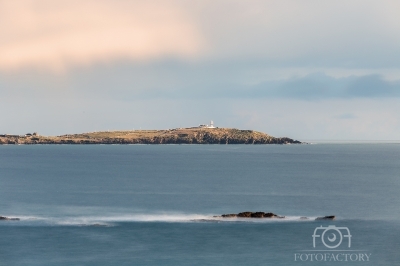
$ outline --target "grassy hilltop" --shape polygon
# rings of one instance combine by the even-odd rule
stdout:
[[[282,144],[301,143],[289,138],[277,138],[264,133],[251,130],[244,130],[225,128],[182,128],[180,129],[158,130],[143,130],[121,131],[106,131],[77,134],[72,134],[57,136],[23,135],[25,136],[7,135],[0,135],[0,144]]]

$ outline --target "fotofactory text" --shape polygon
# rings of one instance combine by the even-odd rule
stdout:
[[[294,261],[299,261],[303,262],[307,261],[332,262],[357,262],[370,261],[371,257],[371,253],[369,253],[364,250],[351,250],[351,243],[352,236],[348,227],[338,227],[334,225],[324,226],[320,226],[315,228],[312,237],[313,249],[307,250],[301,250],[298,252],[294,253]]]

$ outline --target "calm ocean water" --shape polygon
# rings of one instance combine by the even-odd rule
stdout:
[[[400,144],[358,144],[272,145],[259,146],[231,145],[144,145],[50,146],[0,146],[0,216],[21,217],[21,221],[0,221],[0,265],[342,265],[400,265]],[[258,211],[273,212],[288,217],[282,220],[254,219],[249,220],[225,219],[213,219],[213,215],[243,211]],[[336,221],[299,220],[302,215],[312,218],[325,215],[337,215]],[[316,229],[320,234],[312,238]]]

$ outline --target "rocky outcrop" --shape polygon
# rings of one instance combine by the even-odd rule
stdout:
[[[280,216],[270,212],[267,213],[263,212],[240,212],[242,213],[234,214],[223,214],[219,217],[228,218],[285,218],[285,216]],[[214,216],[217,217],[219,216]]]
[[[54,137],[48,137],[37,135],[25,135],[21,136],[15,135],[0,135],[0,144],[300,144],[301,142],[286,137],[280,138],[273,137],[264,133],[251,130],[244,130],[224,128],[215,128],[211,129],[203,128],[185,128],[183,129],[159,130],[113,131],[111,132],[96,132],[80,134],[65,135]]]
[[[315,220],[334,220],[336,217],[332,215],[332,216],[317,217]]]
[[[223,214],[220,216],[214,216],[214,218],[277,218],[281,219],[285,218],[285,216],[281,216],[270,212],[240,212],[242,213],[234,214]],[[315,220],[333,220],[337,217],[333,216],[325,216],[321,217],[317,217]],[[308,220],[311,218],[305,217],[304,216],[299,218],[301,220]]]
[[[18,218],[13,218],[2,216],[0,216],[0,220],[16,221],[21,220]]]

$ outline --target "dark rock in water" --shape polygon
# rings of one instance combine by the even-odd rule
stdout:
[[[336,217],[332,215],[332,216],[317,217],[315,220],[334,220]]]
[[[12,218],[8,217],[0,216],[0,220],[12,220],[17,221],[21,219],[18,218]]]
[[[252,212],[246,211],[248,212],[243,212],[236,214],[223,214],[220,216],[214,216],[214,218],[220,218],[218,217],[227,218],[279,218],[281,219],[286,217],[284,216],[280,216],[276,214],[269,212]],[[317,217],[315,220],[334,220],[336,217],[332,215],[332,216]],[[305,217],[300,217],[300,220],[308,220],[311,218]]]
[[[223,214],[219,217],[228,218],[236,218],[234,217],[243,218],[285,218],[284,216],[280,216],[273,213],[267,212],[269,213],[261,212],[240,212],[242,213],[234,214]]]
[[[263,212],[254,212],[256,213],[251,213],[250,217],[253,218],[261,218],[268,217],[268,214],[267,214]]]
[[[238,212],[237,217],[244,218],[250,218],[253,213],[251,212],[242,212],[240,213],[239,214]]]
[[[228,218],[238,217],[237,216],[237,214],[224,214],[222,215],[221,216],[221,217]],[[215,216],[213,217],[217,217],[219,216]]]

